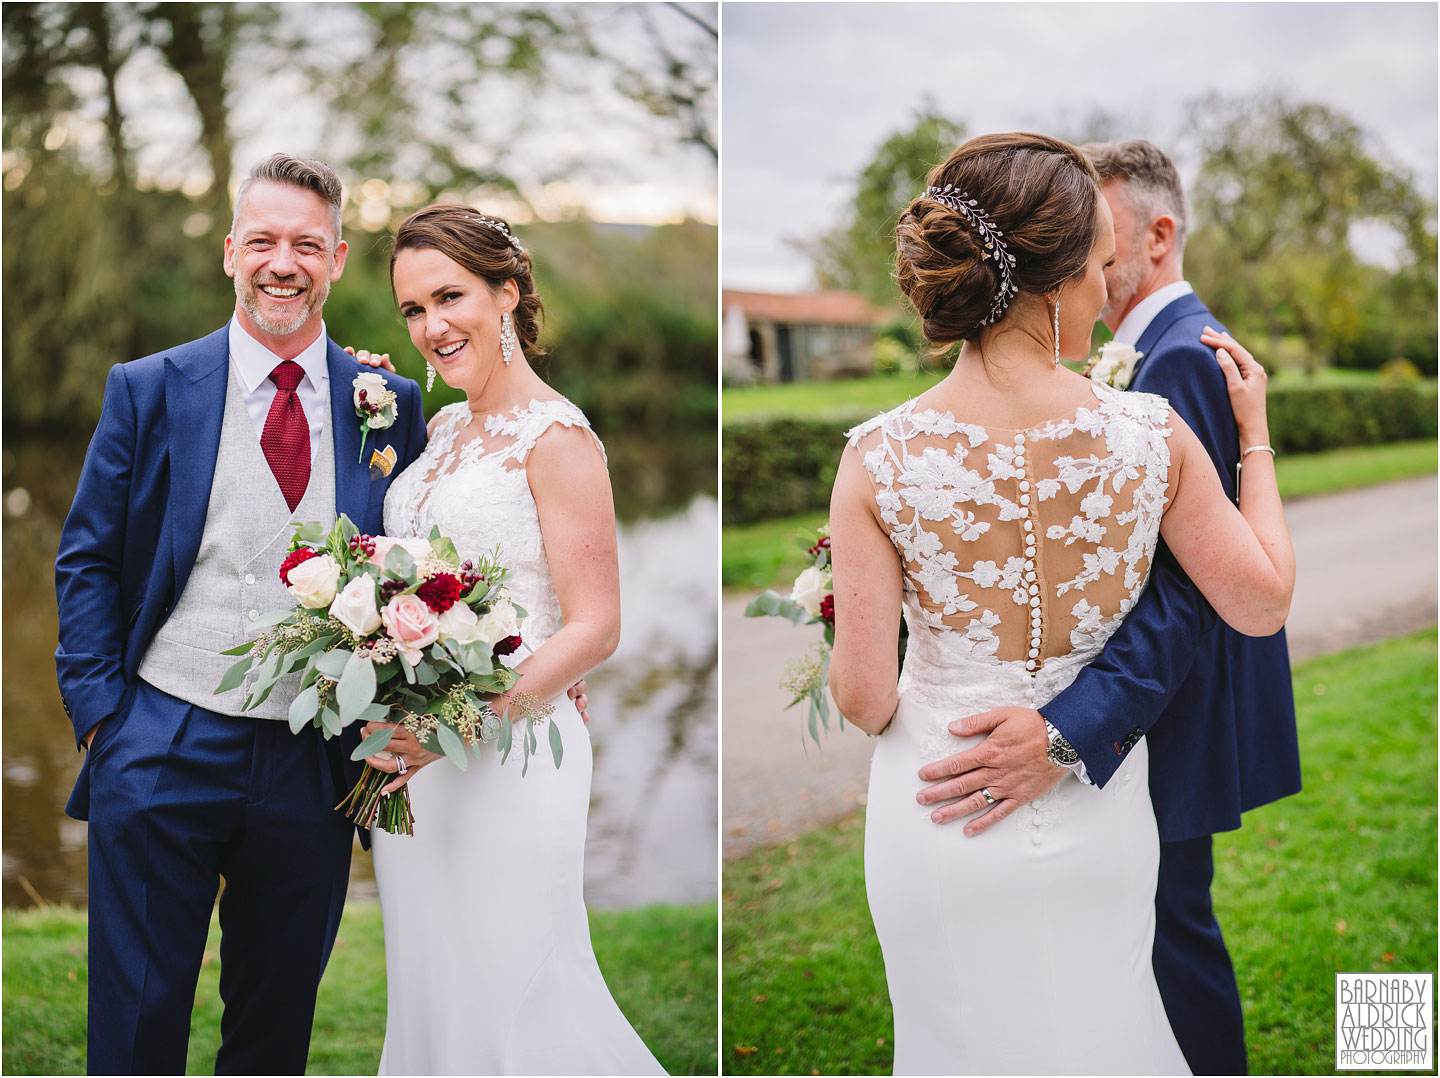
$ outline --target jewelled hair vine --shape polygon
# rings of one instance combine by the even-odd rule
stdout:
[[[1013,279],[1012,269],[1016,261],[1003,240],[1003,234],[990,220],[987,214],[966,193],[958,191],[949,183],[942,188],[929,186],[923,196],[953,208],[968,220],[983,241],[982,259],[994,258],[1000,277],[1000,286],[987,316],[978,325],[983,326],[998,322],[1005,312],[1011,299],[1018,291]]]
[[[524,253],[525,249],[510,231],[507,225],[503,222],[480,215],[467,214],[465,219],[477,222],[501,233],[512,247],[519,253]]]

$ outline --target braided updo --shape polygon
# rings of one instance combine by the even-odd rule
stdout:
[[[395,263],[400,251],[410,249],[434,249],[445,255],[473,274],[484,279],[492,290],[498,290],[506,280],[514,280],[520,296],[512,315],[515,333],[522,348],[529,355],[543,354],[537,343],[544,307],[535,289],[530,255],[511,240],[508,223],[461,204],[435,204],[417,211],[406,218],[397,231],[390,260],[390,274],[393,288]]]
[[[1084,271],[1099,228],[1099,186],[1097,172],[1077,148],[1061,140],[1030,132],[979,136],[964,143],[927,176],[929,186],[966,193],[999,232],[1015,261],[1010,271],[1019,293],[1047,293]],[[897,223],[896,279],[921,318],[925,339],[941,347],[975,339],[990,316],[1001,286],[1000,268],[972,219],[945,202],[922,194],[911,202]]]

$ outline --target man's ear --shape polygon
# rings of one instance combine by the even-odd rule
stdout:
[[[338,281],[342,275],[348,252],[348,244],[342,240],[336,246],[330,278],[332,283]]]
[[[224,240],[224,247],[222,261],[223,268],[226,275],[232,278],[236,276],[236,259],[233,236],[228,233]]]
[[[1176,222],[1170,214],[1162,214],[1151,222],[1147,231],[1146,240],[1147,253],[1152,261],[1162,261],[1173,252],[1176,233]]]

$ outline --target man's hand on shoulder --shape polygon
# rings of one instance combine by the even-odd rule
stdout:
[[[917,794],[919,804],[937,804],[930,817],[937,823],[945,823],[981,812],[985,813],[966,824],[965,835],[975,836],[1007,817],[1015,808],[1052,789],[1069,771],[1051,760],[1048,755],[1049,741],[1044,719],[1038,711],[1026,708],[1004,707],[952,721],[949,731],[958,736],[988,735],[980,745],[927,765],[919,771],[920,778],[932,783]]]

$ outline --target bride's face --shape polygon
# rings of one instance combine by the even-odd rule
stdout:
[[[1067,360],[1083,360],[1089,353],[1093,327],[1107,299],[1105,271],[1115,260],[1116,251],[1113,218],[1105,198],[1098,199],[1100,223],[1083,276],[1062,288],[1060,294],[1061,358]]]
[[[500,351],[501,313],[515,309],[519,290],[509,279],[497,289],[437,249],[403,249],[395,259],[393,281],[399,308],[414,346],[450,387],[475,395],[502,362]]]

